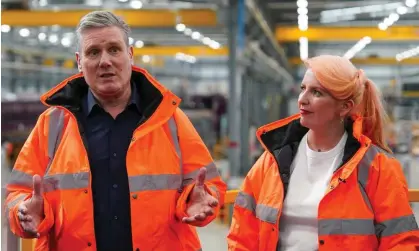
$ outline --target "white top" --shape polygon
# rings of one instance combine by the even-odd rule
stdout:
[[[292,172],[287,194],[284,202],[282,214],[280,220],[280,244],[278,250],[283,251],[311,251],[318,250],[318,206],[326,191],[334,170],[340,165],[343,157],[344,147],[348,136],[346,131],[338,143],[333,149],[326,152],[318,152],[310,149],[307,142],[307,133],[303,138],[300,143],[295,157],[292,163],[291,168]]]

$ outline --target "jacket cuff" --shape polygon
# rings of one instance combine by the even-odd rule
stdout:
[[[50,230],[54,223],[54,217],[52,209],[50,205],[44,196],[44,213],[45,217],[44,218],[40,223],[37,230],[41,237],[42,236],[48,235],[49,230]],[[9,211],[10,227],[11,231],[16,235],[22,238],[33,238],[33,236],[28,235],[23,229],[20,223],[18,216],[18,208],[19,204],[15,205],[13,209]],[[30,194],[22,201],[25,201],[31,198],[33,196]]]

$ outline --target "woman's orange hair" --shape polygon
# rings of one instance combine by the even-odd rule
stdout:
[[[363,70],[358,70],[348,59],[338,56],[326,55],[322,55],[305,60],[306,66],[313,71],[314,75],[323,87],[335,98],[339,100],[353,100],[355,106],[350,115],[357,114],[363,118],[362,133],[371,139],[374,144],[389,152],[391,152],[384,138],[384,125],[388,117],[383,107],[378,90],[373,82],[367,78]]]

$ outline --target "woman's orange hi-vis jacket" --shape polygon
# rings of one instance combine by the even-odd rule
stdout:
[[[347,122],[348,139],[345,146],[343,161],[339,168],[334,171],[329,187],[318,207],[318,251],[371,251],[375,250],[410,251],[419,251],[419,233],[418,226],[408,201],[408,192],[405,179],[398,161],[373,144],[370,139],[361,134],[362,118],[354,117]],[[287,193],[287,189],[290,178],[290,167],[299,144],[307,129],[301,126],[299,122],[299,115],[295,115],[262,127],[257,132],[257,136],[266,150],[249,172],[235,201],[232,224],[228,237],[228,251],[276,251],[278,247],[279,233],[279,223],[284,199]]]
[[[126,156],[129,179],[132,235],[134,251],[197,251],[202,249],[194,226],[180,222],[186,214],[187,197],[194,186],[198,170],[202,167],[207,167],[207,172],[205,185],[207,192],[219,199],[219,205],[223,203],[226,187],[220,176],[206,147],[188,118],[178,107],[181,100],[159,83],[143,69],[133,67],[132,82],[136,84],[139,93],[144,116],[134,133]],[[36,125],[23,147],[14,167],[11,180],[7,187],[6,207],[12,232],[21,237],[26,237],[17,219],[17,207],[18,203],[31,197],[33,175],[39,174],[43,179],[45,219],[41,223],[38,229],[41,235],[36,245],[36,250],[49,251],[85,251],[96,250],[90,169],[83,131],[78,119],[81,98],[88,88],[81,73],[65,80],[40,98],[49,107],[39,118]],[[196,224],[203,227],[215,218],[219,209],[218,205],[214,215]]]

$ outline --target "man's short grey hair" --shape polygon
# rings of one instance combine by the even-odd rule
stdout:
[[[76,41],[77,51],[81,48],[80,47],[81,36],[83,32],[89,29],[96,28],[110,27],[114,26],[117,27],[123,31],[125,41],[127,46],[129,46],[129,41],[130,29],[126,22],[121,18],[109,11],[94,11],[85,15],[80,21],[78,25],[76,30],[76,34],[77,42]]]

